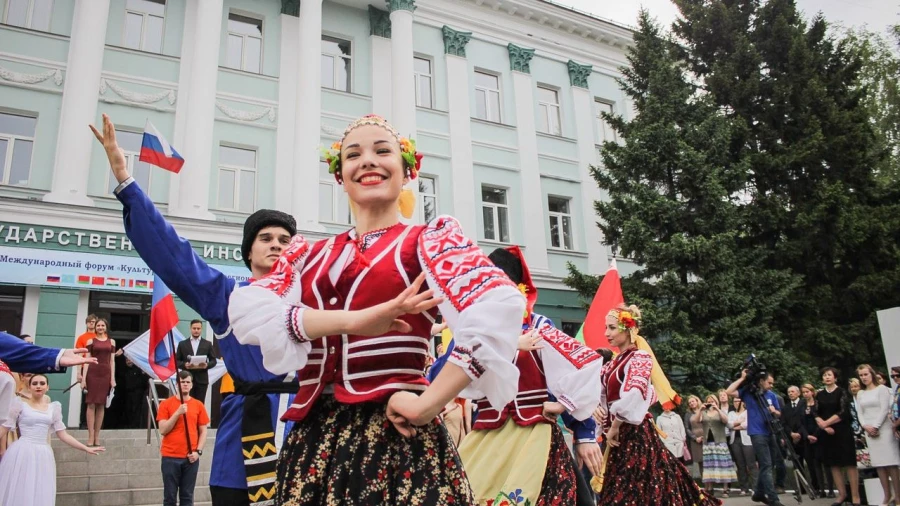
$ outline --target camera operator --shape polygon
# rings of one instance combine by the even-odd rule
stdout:
[[[771,374],[760,373],[757,377],[758,392],[766,402],[765,409],[760,405],[754,388],[750,385],[745,385],[750,371],[744,368],[740,377],[728,387],[727,392],[732,397],[740,397],[747,409],[747,432],[751,439],[752,446],[759,466],[759,472],[756,486],[751,499],[755,502],[760,502],[772,506],[783,506],[779,499],[774,486],[773,473],[773,461],[782,457],[778,444],[767,423],[767,413],[762,410],[767,409],[769,416],[780,417],[782,408],[776,396],[771,390],[774,380]]]

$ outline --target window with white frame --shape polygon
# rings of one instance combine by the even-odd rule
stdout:
[[[350,92],[352,89],[351,82],[351,42],[346,40],[323,35],[322,40],[321,75],[322,83],[322,87],[341,91]]]
[[[596,100],[596,121],[597,123],[596,128],[598,139],[598,144],[601,144],[606,141],[616,142],[616,135],[615,131],[609,123],[603,118],[602,113],[605,112],[611,114],[614,112],[613,104],[608,102]]]
[[[548,203],[551,241],[551,247],[568,250],[573,250],[572,225],[572,219],[570,209],[570,199],[562,197],[548,196]]]
[[[120,147],[124,152],[126,159],[126,165],[130,174],[143,190],[145,194],[150,194],[151,179],[152,173],[152,166],[145,162],[141,162],[139,159],[143,136],[143,134],[132,131],[124,130],[120,127],[116,128],[116,139]],[[111,194],[118,185],[118,181],[113,177],[111,172],[108,172],[107,192]]]
[[[424,223],[428,223],[438,216],[439,211],[438,206],[438,201],[436,181],[435,177],[421,175],[417,178],[418,184],[418,188],[420,207],[419,211]]]
[[[538,85],[538,100],[539,106],[538,131],[558,136],[561,135],[561,120],[559,98],[558,90]]]
[[[416,105],[420,107],[433,108],[433,82],[432,63],[430,59],[419,57],[414,57],[414,66],[416,93]]]
[[[476,118],[499,123],[501,122],[500,99],[500,81],[499,76],[481,71],[475,71],[475,90],[476,112]]]
[[[162,53],[162,46],[166,3],[165,0],[126,0],[124,38],[123,45],[128,48],[157,53]]]
[[[232,68],[254,73],[261,73],[262,45],[263,24],[262,20],[234,13],[229,13],[227,31],[226,66]]]
[[[2,174],[0,174],[0,183],[8,185],[26,185],[29,180],[36,126],[36,118],[17,114],[0,113],[0,163],[2,163]]]
[[[44,31],[49,31],[53,0],[8,0],[5,13],[4,20],[6,24]]]
[[[509,210],[507,200],[507,190],[502,188],[487,186],[482,186],[481,190],[482,194],[482,209],[483,217],[484,239],[508,243],[510,242],[509,233]]]
[[[353,218],[350,210],[349,199],[347,194],[341,186],[332,178],[330,179],[322,179],[319,183],[319,222],[346,224],[346,225],[353,224]],[[328,164],[324,161],[320,161],[320,174],[327,174]]]
[[[255,211],[256,205],[257,152],[253,149],[219,145],[219,170],[218,209],[236,211],[244,213],[251,213]]]

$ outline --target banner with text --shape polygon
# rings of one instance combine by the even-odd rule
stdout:
[[[153,286],[153,273],[140,258],[136,257],[30,248],[19,248],[0,246],[0,280],[5,283],[88,289],[111,290],[145,293],[151,293]],[[248,280],[250,273],[245,267],[209,264],[214,269],[239,282]]]

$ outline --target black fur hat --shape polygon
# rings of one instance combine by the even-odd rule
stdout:
[[[292,236],[296,234],[296,223],[293,217],[281,211],[266,209],[261,209],[250,215],[244,224],[243,231],[243,237],[241,247],[241,254],[246,267],[250,268],[249,254],[253,243],[260,230],[270,226],[278,226],[284,228]]]
[[[521,261],[511,252],[504,248],[497,248],[489,256],[490,261],[504,271],[514,284],[518,284],[523,282],[523,267]]]

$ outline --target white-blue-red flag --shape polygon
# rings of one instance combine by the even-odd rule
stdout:
[[[166,380],[176,372],[175,350],[168,338],[168,334],[177,324],[179,320],[171,291],[159,277],[155,275],[154,281],[150,319],[148,360],[151,368],[161,380]]]
[[[143,134],[142,143],[139,160],[159,167],[178,174],[185,162],[183,157],[178,153],[148,120]]]

